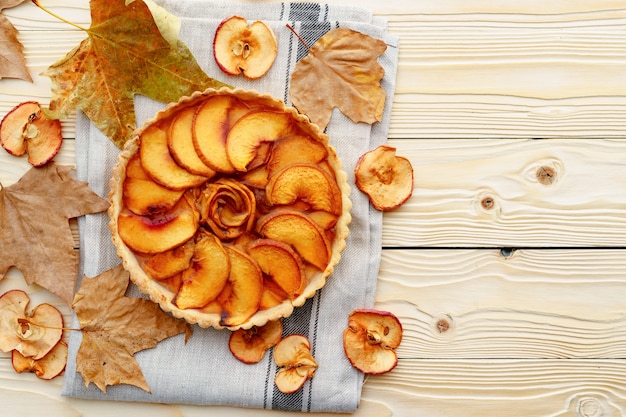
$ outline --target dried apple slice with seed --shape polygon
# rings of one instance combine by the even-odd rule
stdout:
[[[43,357],[39,359],[35,359],[32,357],[26,357],[16,350],[12,350],[12,366],[17,373],[30,372],[34,373],[39,378],[45,380],[50,380],[60,375],[66,367],[68,355],[68,347],[66,343],[61,340]]]
[[[318,366],[310,351],[311,347],[309,341],[305,336],[297,334],[292,334],[282,339],[274,348],[274,358],[276,365],[280,368],[276,374],[275,379],[275,384],[280,391],[286,394],[291,394],[297,392],[309,378],[313,378]]]
[[[396,149],[386,145],[382,145],[364,154],[360,157],[355,167],[355,183],[358,188],[367,195],[372,204],[377,210],[386,211],[394,209],[405,203],[412,194],[414,184],[413,169],[409,160],[396,154]]]
[[[6,151],[15,156],[20,156],[27,153],[29,163],[36,167],[43,166],[54,158],[59,151],[63,140],[60,120],[48,118],[43,112],[39,103],[34,101],[28,101],[19,104],[7,113],[0,123],[0,144]]]
[[[63,316],[57,308],[49,304],[40,304],[28,315],[27,310],[30,300],[29,296],[22,290],[11,290],[0,296],[0,351],[5,352],[16,350],[24,356],[38,360],[45,356],[61,339],[63,331]]]
[[[282,339],[283,328],[281,320],[270,321],[262,326],[254,326],[249,329],[239,329],[231,333],[229,340],[229,348],[234,357],[242,362],[248,364],[258,363],[265,355],[266,351],[277,344]]]
[[[214,58],[220,69],[230,75],[238,75],[243,73],[244,77],[251,79],[259,78],[267,72],[272,65],[277,55],[277,41],[273,31],[264,21],[256,21],[249,25],[245,18],[238,16],[233,16],[221,21],[216,30],[213,44]]]
[[[348,325],[343,334],[343,343],[345,354],[354,367],[368,374],[380,374],[388,372],[397,365],[397,356],[395,350],[399,345],[402,339],[402,325],[396,316],[389,312],[370,309],[358,309],[350,313]]]

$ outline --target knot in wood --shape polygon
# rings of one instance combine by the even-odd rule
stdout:
[[[539,183],[543,185],[549,185],[553,184],[556,180],[556,172],[553,167],[546,166],[542,166],[537,169],[536,173],[536,177]]]
[[[483,198],[481,201],[481,205],[484,209],[489,210],[493,209],[495,205],[495,201],[493,197],[488,196],[488,197]]]
[[[436,324],[436,327],[439,333],[444,333],[448,331],[450,327],[450,323],[446,319],[442,318],[438,320]]]
[[[606,415],[602,402],[596,398],[588,396],[579,399],[577,409],[576,411],[578,416],[583,417],[601,417]]]

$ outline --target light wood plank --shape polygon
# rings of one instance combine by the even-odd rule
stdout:
[[[406,333],[398,353],[401,358],[493,359],[526,358],[624,358],[626,342],[626,315],[622,304],[626,294],[626,250],[519,250],[509,254],[500,250],[450,249],[446,250],[387,250],[383,252],[376,296],[377,307],[394,312],[402,321]]]
[[[625,164],[626,141],[582,139],[558,140],[393,140],[389,143],[398,148],[398,153],[410,159],[414,168],[415,184],[413,196],[399,209],[386,213],[384,219],[383,246],[451,247],[468,246],[528,247],[581,246],[623,246],[626,242],[626,194],[616,191],[626,188]]]
[[[400,59],[390,134],[391,138],[474,137],[623,137],[626,130],[625,106],[626,82],[626,44],[621,29],[626,21],[626,8],[608,0],[592,6],[587,2],[500,2],[496,5],[483,1],[461,4],[457,1],[441,2],[400,2],[384,5],[355,3],[372,9],[390,20],[389,31],[400,37]],[[27,61],[35,80],[34,84],[16,80],[6,80],[0,86],[0,115],[27,98],[38,98],[45,104],[49,99],[49,80],[39,75],[46,67],[62,57],[84,38],[85,34],[47,16],[28,2],[6,13],[20,31],[20,39],[25,44]],[[84,26],[88,25],[89,14],[84,1],[74,0],[68,3],[52,1],[47,5],[56,12]]]

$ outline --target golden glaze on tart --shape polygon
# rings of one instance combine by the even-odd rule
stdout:
[[[168,106],[134,132],[118,158],[111,181],[109,216],[113,242],[133,282],[164,310],[191,323],[206,327],[237,329],[263,325],[268,321],[288,316],[321,288],[332,273],[345,247],[350,219],[350,189],[336,153],[318,127],[279,100],[253,91],[223,89],[196,93]]]

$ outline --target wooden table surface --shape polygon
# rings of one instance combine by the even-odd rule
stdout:
[[[416,178],[414,195],[403,207],[384,216],[383,250],[376,297],[378,307],[398,314],[405,328],[398,367],[388,375],[367,377],[357,416],[546,416],[626,416],[626,140],[626,2],[622,0],[384,0],[348,0],[340,3],[365,6],[389,20],[389,31],[400,37],[400,57],[389,142],[412,161]],[[31,375],[13,373],[8,354],[0,354],[0,416],[80,416],[190,417],[205,415],[289,415],[284,413],[230,408],[89,401],[60,397],[62,377],[46,383]],[[36,99],[47,106],[50,98],[49,79],[37,75],[86,37],[27,3],[3,12],[18,29],[34,83],[7,79],[0,81],[0,117],[21,101]],[[12,269],[0,283],[0,293],[17,287],[29,291],[35,304],[46,300],[60,307],[69,318],[67,307],[38,286],[27,287],[20,272]],[[88,0],[42,0],[50,9],[78,23],[89,24]],[[30,168],[27,161],[0,151],[0,180],[5,187],[15,182]],[[56,162],[74,165],[74,118],[63,121],[65,141]]]

